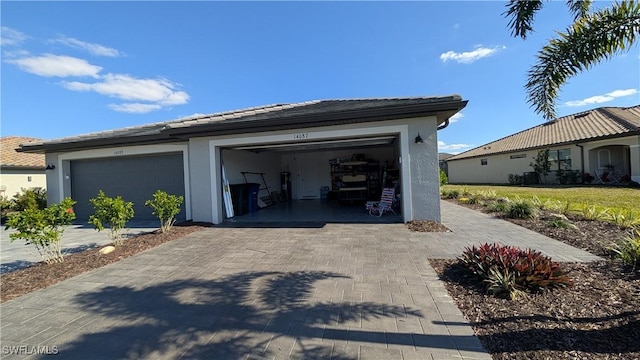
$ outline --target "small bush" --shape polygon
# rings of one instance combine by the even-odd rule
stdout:
[[[530,201],[519,199],[509,204],[507,211],[507,216],[511,218],[515,218],[526,219],[535,218],[537,215],[537,208]]]
[[[496,191],[492,190],[482,190],[477,193],[482,199],[487,200],[493,200],[497,198],[497,194]]]
[[[13,205],[12,209],[16,211],[22,211],[26,209],[38,209],[42,210],[46,208],[47,204],[47,199],[46,190],[41,188],[37,188],[25,189],[21,189],[22,193],[18,193],[14,195],[13,200]]]
[[[13,228],[18,231],[9,235],[11,242],[19,239],[25,240],[27,245],[31,244],[34,245],[41,258],[47,263],[63,262],[64,259],[61,252],[61,238],[64,230],[63,225],[69,225],[76,217],[72,207],[77,203],[70,198],[66,198],[61,202],[44,209],[32,208],[28,208],[10,216],[7,222],[7,229]]]
[[[557,228],[577,229],[577,226],[573,224],[567,220],[560,217],[555,217],[549,222],[549,226]]]
[[[617,243],[612,244],[610,248],[616,258],[618,258],[622,260],[624,264],[632,267],[634,272],[639,265],[640,267],[640,229],[636,229],[631,231],[629,235]]]
[[[121,234],[127,223],[134,215],[133,202],[125,202],[119,195],[115,198],[110,198],[100,189],[98,196],[88,201],[93,205],[95,210],[94,214],[89,217],[89,222],[95,226],[98,231],[104,230],[104,224],[108,225],[110,229],[110,238],[116,246],[121,245],[123,241]]]
[[[163,233],[169,230],[175,222],[175,217],[180,211],[180,206],[184,200],[184,196],[171,195],[158,189],[153,195],[153,200],[147,200],[144,205],[153,208],[153,215],[157,217],[160,221],[161,229]]]
[[[524,184],[524,178],[522,175],[514,174],[509,174],[508,177],[509,184],[514,185],[520,185]]]
[[[488,204],[487,209],[488,211],[493,212],[499,212],[503,213],[507,211],[509,206],[509,204],[507,203],[499,202],[496,202]]]
[[[629,209],[625,210],[614,211],[610,212],[610,220],[615,223],[615,224],[624,228],[632,228],[640,225],[640,217],[630,210]]]
[[[541,253],[530,249],[524,250],[516,247],[493,244],[483,244],[477,247],[466,248],[463,253],[457,260],[463,266],[485,283],[489,292],[499,295],[508,294],[512,299],[528,293],[537,293],[548,289],[571,286],[572,281],[560,265]]]
[[[610,213],[608,209],[599,209],[593,205],[584,204],[582,207],[582,212],[581,214],[584,219],[592,221],[599,220],[605,220],[610,218]]]
[[[457,199],[459,196],[459,191],[457,190],[443,190],[442,192],[442,196],[447,199]]]
[[[594,176],[589,173],[583,173],[581,176],[582,182],[586,184],[588,184],[592,183],[595,178],[594,177]]]
[[[440,185],[443,185],[448,183],[448,177],[446,173],[443,169],[440,169],[439,172],[439,177]]]

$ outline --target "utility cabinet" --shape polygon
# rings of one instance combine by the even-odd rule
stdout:
[[[337,194],[338,200],[342,203],[348,203],[365,202],[369,200],[379,200],[381,192],[379,162],[368,160],[347,161],[341,162],[338,159],[330,160],[331,172],[331,191]]]

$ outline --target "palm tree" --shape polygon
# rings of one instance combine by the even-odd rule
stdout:
[[[574,23],[563,32],[558,32],[556,38],[552,39],[537,53],[537,61],[529,71],[526,86],[528,103],[547,120],[553,120],[556,116],[556,99],[561,86],[570,78],[598,63],[631,48],[640,32],[640,3],[634,0],[618,2],[594,12],[589,11],[592,0],[567,0],[567,5],[574,17]],[[509,24],[513,36],[525,39],[532,28],[533,19],[537,11],[543,7],[544,1],[510,0],[504,15],[510,19]]]

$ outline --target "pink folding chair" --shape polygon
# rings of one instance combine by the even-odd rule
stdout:
[[[390,212],[396,214],[393,208],[393,203],[395,196],[395,188],[389,187],[391,188],[384,188],[382,191],[381,200],[378,202],[371,201],[366,203],[366,210],[368,210],[370,215],[375,216],[381,217],[385,212]]]

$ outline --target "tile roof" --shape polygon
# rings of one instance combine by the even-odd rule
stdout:
[[[40,154],[32,154],[17,152],[16,149],[22,144],[32,142],[37,142],[42,141],[39,139],[26,137],[11,136],[0,138],[0,166],[4,168],[10,167],[13,168],[45,168],[45,156]]]
[[[472,149],[449,158],[447,161],[483,156],[494,154],[532,149],[569,143],[574,143],[605,138],[627,136],[635,133],[640,134],[640,105],[629,107],[603,107],[562,117]]]
[[[406,108],[417,107],[427,112],[451,112],[451,116],[464,107],[467,103],[458,95],[435,97],[376,98],[356,99],[318,100],[289,104],[277,104],[248,108],[205,115],[197,115],[169,121],[98,132],[33,143],[23,147],[23,151],[38,152],[50,150],[65,150],[73,148],[101,146],[111,146],[131,144],[140,144],[144,141],[155,142],[184,141],[184,134],[195,134],[202,129],[211,134],[236,133],[262,131],[287,128],[293,128],[312,125],[316,122],[331,122],[336,123],[352,121],[357,118],[375,119],[377,112],[393,109],[400,115]]]

